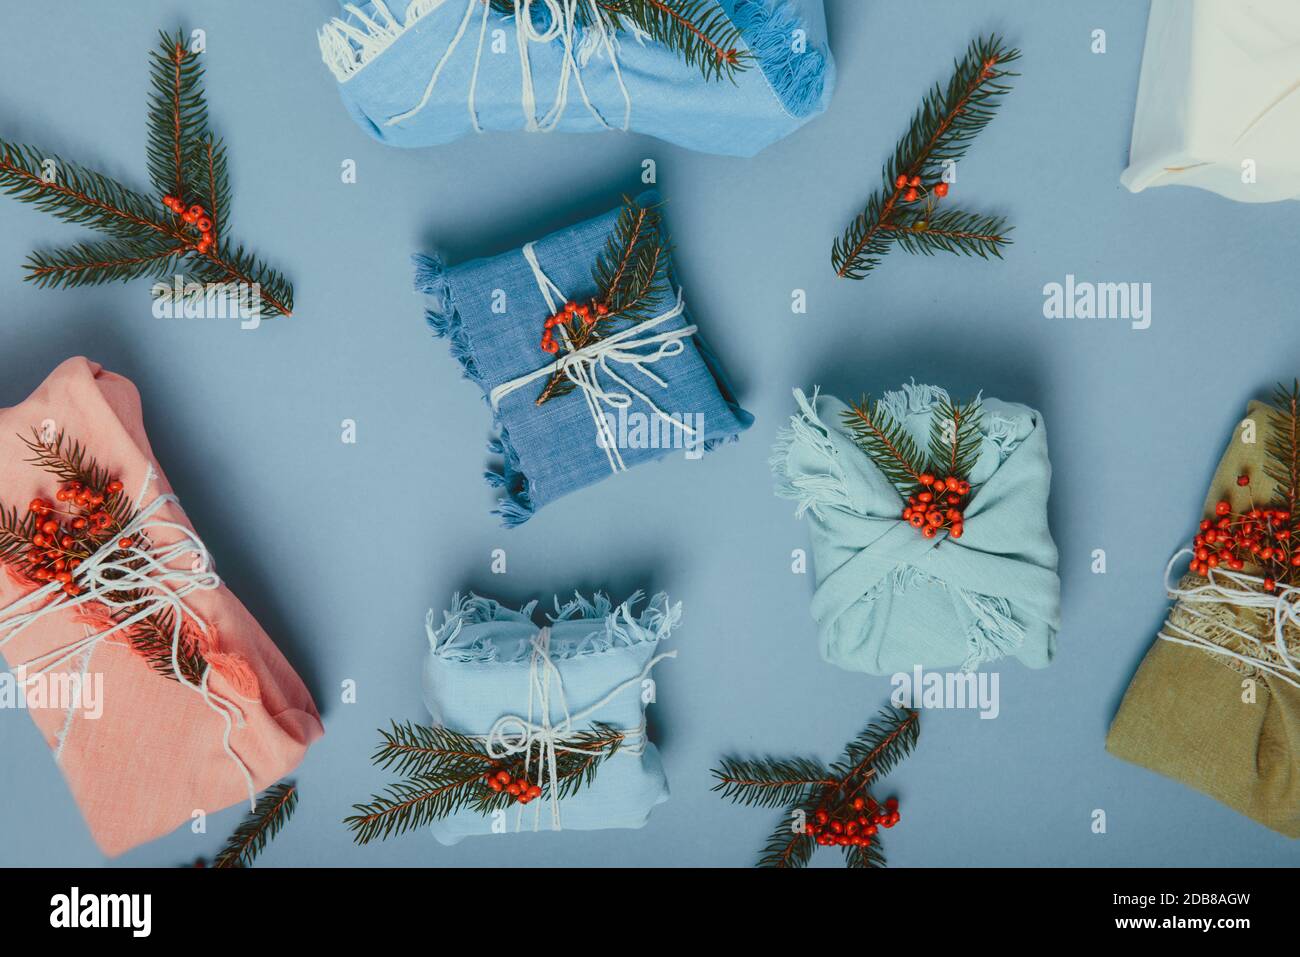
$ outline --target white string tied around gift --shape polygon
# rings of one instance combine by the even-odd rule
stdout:
[[[1168,621],[1157,635],[1161,639],[1232,658],[1270,674],[1300,689],[1300,664],[1293,656],[1286,639],[1286,627],[1300,627],[1300,586],[1279,587],[1274,593],[1264,592],[1265,579],[1220,567],[1208,570],[1207,584],[1189,588],[1181,588],[1170,580],[1174,565],[1185,555],[1193,555],[1192,549],[1183,548],[1172,557],[1165,570],[1165,586],[1171,598],[1178,599],[1178,609],[1193,618],[1225,631],[1242,640],[1249,654],[1235,651]],[[1271,646],[1250,633],[1195,609],[1197,604],[1262,610],[1272,614],[1273,640]],[[1234,587],[1229,587],[1220,581],[1233,583]]]
[[[222,586],[207,548],[192,528],[157,516],[168,505],[180,506],[175,494],[159,494],[71,574],[81,590],[77,597],[65,594],[62,582],[52,581],[0,610],[0,649],[36,623],[59,613],[95,603],[125,616],[101,632],[87,628],[83,638],[39,655],[21,664],[24,682],[31,681],[70,660],[88,656],[107,639],[162,611],[171,611],[171,661],[173,676],[182,686],[197,694],[223,720],[222,748],[241,773],[247,789],[250,808],[255,807],[256,790],[250,770],[230,744],[234,728],[244,726],[244,716],[236,704],[210,688],[211,666],[206,666],[197,685],[186,678],[180,666],[179,655],[187,619],[206,635],[207,625],[184,601],[195,592],[214,591]],[[135,502],[142,502],[156,474],[151,464]],[[151,536],[159,532],[180,537],[168,544],[154,545]],[[129,537],[134,544],[124,549],[119,542]]]
[[[551,628],[545,627],[530,639],[531,651],[528,679],[528,705],[526,715],[504,715],[496,721],[488,733],[477,738],[484,741],[490,758],[499,760],[523,754],[526,780],[533,772],[534,750],[536,754],[536,784],[548,794],[552,830],[561,830],[558,760],[559,753],[591,754],[589,750],[567,746],[562,742],[573,730],[630,689],[639,688],[657,664],[666,659],[678,657],[675,650],[658,654],[650,659],[638,674],[616,686],[600,700],[576,713],[569,712],[561,673],[550,657]],[[615,754],[639,755],[644,753],[646,724],[644,717],[636,728],[614,730],[623,737]],[[552,724],[551,715],[553,704],[564,716],[560,722]],[[534,813],[533,830],[539,830],[541,808],[540,803]],[[516,831],[522,829],[524,808],[521,804],[516,821]]]
[[[588,112],[607,130],[615,129],[591,100],[582,76],[583,67],[601,46],[605,50],[624,103],[623,131],[630,129],[631,99],[620,67],[612,25],[595,0],[513,0],[516,37],[521,73],[521,100],[526,132],[549,132],[556,129],[567,108],[571,85],[575,85]],[[467,7],[455,34],[435,66],[421,98],[411,109],[388,117],[385,126],[397,125],[419,114],[428,104],[443,72],[468,30],[476,5],[483,7],[478,42],[466,105],[475,131],[483,133],[476,105],[476,95],[492,7],[486,0],[468,0]],[[562,65],[554,101],[540,121],[529,49],[531,43],[548,44],[560,40],[563,47]],[[406,11],[408,23],[441,7],[448,0],[415,0]],[[587,38],[576,42],[578,12],[584,5],[589,8],[591,20]],[[532,9],[535,2],[546,6],[547,28],[540,31],[533,22]],[[346,9],[365,23],[370,19],[352,4]]]
[[[698,332],[698,326],[690,325],[653,334],[648,332],[682,315],[685,309],[683,293],[679,290],[674,306],[667,311],[576,350],[564,324],[556,325],[567,351],[558,360],[494,388],[488,397],[495,412],[504,398],[534,382],[558,373],[562,375],[582,393],[597,429],[599,441],[614,473],[627,470],[604,408],[626,411],[637,398],[646,405],[657,418],[691,438],[699,438],[697,430],[685,422],[683,417],[668,414],[610,366],[614,364],[634,369],[664,390],[669,384],[647,367],[681,354],[685,348],[684,341]],[[533,242],[523,247],[523,253],[551,313],[556,314],[568,297],[542,271]],[[602,375],[616,384],[618,388],[602,386]]]

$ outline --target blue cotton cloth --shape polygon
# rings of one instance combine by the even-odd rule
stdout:
[[[428,296],[427,320],[436,335],[447,338],[467,377],[479,385],[487,397],[498,386],[556,362],[538,347],[549,306],[521,249],[448,268],[437,256],[415,256],[417,289]],[[579,389],[536,406],[545,383],[544,378],[506,396],[496,408],[495,423],[499,436],[488,447],[503,463],[487,472],[488,482],[505,492],[496,510],[506,526],[518,526],[549,501],[615,474],[591,410]],[[719,444],[736,438],[754,419],[738,405],[715,358],[698,333],[683,340],[683,351],[650,367],[666,388],[630,366],[617,365],[618,374],[670,416],[678,416],[697,433],[694,437],[665,423],[635,397],[620,422],[616,410],[604,409],[625,468],[670,455],[697,457]],[[618,218],[619,209],[541,239],[534,246],[542,270],[570,300],[587,301],[597,293],[591,270]],[[650,330],[653,334],[683,328],[694,323],[688,311]],[[663,294],[648,310],[655,315],[670,311],[676,302],[676,292]],[[657,204],[658,196],[650,191],[636,199],[643,207]],[[604,380],[604,385],[621,392],[619,385]]]
[[[1044,667],[1052,660],[1059,623],[1058,555],[1046,520],[1051,471],[1042,416],[1024,405],[983,399],[982,447],[973,473],[962,538],[927,538],[900,517],[907,502],[856,443],[841,416],[849,408],[836,398],[794,391],[799,410],[778,439],[772,461],[778,495],[799,502],[797,515],[809,517],[817,587],[811,604],[824,659],[843,668],[875,674],[907,673],[915,667],[972,669],[1003,656],[1013,656],[1032,668]],[[937,387],[911,384],[881,397],[894,418],[925,449],[936,404],[948,395]]]
[[[486,735],[504,715],[528,717],[531,645],[540,628],[534,620],[535,601],[515,612],[492,600],[473,595],[454,597],[440,624],[431,610],[428,625],[430,648],[423,670],[424,700],[436,724],[472,736]],[[643,727],[645,682],[639,678],[681,620],[681,605],[670,603],[665,594],[657,594],[638,611],[643,595],[639,591],[616,608],[604,594],[559,601],[546,619],[551,631],[550,658],[558,670],[569,715],[576,715],[602,700],[621,684],[632,683],[572,730],[585,731],[596,721],[627,733]],[[657,748],[643,738],[630,737],[629,746],[604,759],[592,784],[559,801],[561,830],[640,828],[655,806],[669,799],[669,789]],[[433,835],[444,844],[453,844],[467,836],[492,833],[493,820],[468,808],[432,824]],[[526,805],[506,810],[506,830],[552,830],[551,806],[545,794]],[[550,719],[554,727],[564,722],[566,710],[552,691]],[[534,702],[533,724],[540,723],[540,711]]]
[[[337,80],[347,110],[370,136],[395,146],[418,147],[448,143],[474,131],[469,105],[471,85],[481,130],[525,130],[522,90],[523,73],[514,18],[490,11],[480,56],[483,0],[416,0],[404,6],[394,0],[374,1],[349,5],[320,31],[321,53]],[[826,109],[834,83],[834,66],[827,44],[823,0],[715,0],[740,31],[754,62],[734,80],[706,80],[698,68],[685,64],[673,50],[617,32],[616,60],[630,101],[630,128],[696,151],[752,156]],[[557,129],[570,132],[591,132],[624,126],[626,102],[607,51],[593,32],[578,30],[573,43],[587,97],[604,122],[588,109],[573,78]],[[559,39],[527,43],[539,122],[554,103],[565,62],[565,45]],[[531,13],[537,34],[545,33],[551,14],[544,0],[532,0]],[[417,113],[397,119],[420,105],[435,70],[445,57],[432,92]]]

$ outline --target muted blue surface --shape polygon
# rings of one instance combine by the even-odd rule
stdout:
[[[732,808],[709,793],[708,768],[727,750],[834,755],[888,697],[889,680],[842,672],[820,661],[808,608],[812,578],[790,574],[791,550],[808,546],[807,529],[773,493],[766,461],[797,384],[847,396],[912,378],[1025,403],[1044,413],[1055,471],[1050,513],[1061,558],[1063,617],[1056,660],[1044,671],[1002,667],[1000,718],[982,722],[974,712],[926,714],[918,751],[890,776],[904,816],[885,843],[893,865],[1296,864],[1300,847],[1189,790],[1103,753],[1107,723],[1165,611],[1160,572],[1191,530],[1225,440],[1249,398],[1300,372],[1296,310],[1297,205],[1239,206],[1211,194],[1172,188],[1132,196],[1121,189],[1147,11],[1142,3],[830,1],[828,15],[840,82],[830,112],[751,161],[693,155],[638,137],[488,135],[428,151],[389,150],[362,135],[341,107],[313,35],[334,1],[100,3],[70,0],[57,9],[8,4],[9,48],[0,63],[0,129],[144,186],[146,56],[159,29],[183,22],[208,30],[208,86],[214,123],[233,149],[234,229],[296,281],[296,318],[249,333],[222,322],[169,323],[150,316],[147,282],[54,293],[22,283],[20,264],[32,246],[66,244],[88,233],[0,197],[0,289],[5,301],[0,403],[19,402],[65,356],[84,352],[138,382],[156,452],[229,583],[275,638],[315,693],[328,730],[297,774],[303,797],[295,818],[263,855],[264,865],[749,864],[773,824],[774,812]],[[605,209],[638,184],[642,160],[656,158],[684,287],[756,425],[741,441],[695,463],[675,459],[629,472],[555,504],[512,533],[485,515],[494,495],[466,463],[488,434],[481,398],[427,333],[405,255],[438,242],[457,260],[498,252]],[[445,849],[423,834],[356,849],[339,821],[385,777],[366,760],[389,718],[419,719],[424,613],[459,588],[519,602],[577,588],[668,590],[685,610],[650,713],[673,793],[643,830],[480,839]],[[893,256],[864,284],[833,279],[829,245],[864,200],[918,99],[978,31],[999,30],[1026,51],[1015,91],[961,166],[951,201],[1006,214],[1018,226],[1005,263]],[[27,714],[0,711],[0,864],[101,864],[57,770]],[[1070,273],[1082,280],[1152,282],[1153,325],[1043,319],[1043,286]],[[176,864],[216,850],[241,813],[215,816],[205,837],[183,831],[124,856],[120,864]],[[492,549],[506,548],[509,574],[490,574]],[[809,314],[791,315],[791,290],[807,290]],[[1089,52],[1092,29],[1107,30],[1109,53]],[[357,420],[357,445],[339,442],[342,419]],[[1105,808],[1110,832],[1091,834],[1090,814]],[[339,703],[344,679],[358,682],[358,703]],[[1107,550],[1107,575],[1089,571],[1096,548]],[[344,160],[358,162],[357,184],[339,182]]]

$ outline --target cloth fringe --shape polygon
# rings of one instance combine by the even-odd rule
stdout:
[[[786,0],[735,0],[730,18],[757,59],[760,67],[776,95],[790,114],[795,117],[808,117],[819,108],[824,94],[827,58],[824,49],[810,45],[801,52],[796,52],[793,40],[796,30],[802,29],[802,22],[795,7]]]
[[[564,621],[599,621],[602,626],[580,639],[551,640],[550,657],[554,660],[564,660],[606,653],[617,648],[664,641],[681,622],[682,603],[671,604],[666,593],[656,593],[638,615],[632,609],[645,598],[639,589],[616,607],[604,592],[596,592],[589,598],[576,591],[573,599],[563,603],[556,596],[554,613],[546,616],[552,624]],[[433,653],[459,661],[484,663],[501,661],[518,662],[527,660],[532,646],[523,640],[513,656],[502,659],[499,647],[486,636],[464,646],[452,646],[465,626],[489,622],[531,620],[537,605],[536,601],[527,603],[517,613],[505,608],[498,602],[470,593],[463,596],[458,593],[453,596],[451,609],[444,612],[442,625],[438,625],[435,612],[431,609],[426,618],[426,630]]]

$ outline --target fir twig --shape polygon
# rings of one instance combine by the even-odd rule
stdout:
[[[832,247],[832,264],[840,278],[865,279],[895,244],[911,253],[930,255],[941,252],[1001,258],[1001,249],[1010,242],[1004,219],[948,209],[932,216],[933,197],[947,192],[947,186],[937,193],[933,191],[949,164],[963,157],[974,138],[991,120],[1004,95],[1012,89],[1004,80],[1018,75],[1004,68],[1019,58],[1019,51],[1007,47],[997,36],[976,39],[956,66],[947,86],[936,85],[923,100],[883,172],[883,186],[868,198],[864,209]],[[911,198],[917,179],[928,192],[925,215],[916,213],[917,198]]]
[[[926,463],[910,434],[885,408],[880,400],[873,401],[865,395],[843,414],[843,420],[853,434],[855,441],[872,460],[884,475],[903,493],[920,482]]]
[[[125,635],[131,646],[158,673],[173,680],[179,680],[177,673],[192,685],[200,685],[208,665],[191,631],[182,622],[178,639],[175,614],[165,607],[128,626]],[[62,430],[49,439],[34,427],[30,436],[18,436],[30,453],[27,462],[65,484],[76,482],[88,488],[105,490],[111,479],[110,472],[97,461],[79,441],[69,438]],[[0,506],[0,561],[10,562],[24,575],[20,557],[29,548],[36,524],[35,517],[29,513],[20,519],[17,508]],[[111,519],[110,540],[133,522],[138,514],[135,505],[125,492],[106,492],[102,508]],[[114,604],[105,608],[108,616],[119,623],[135,616],[140,604],[148,600],[148,594],[142,589],[124,588],[108,592]],[[144,559],[128,557],[123,553],[116,560],[126,563],[140,563]],[[109,570],[106,577],[116,574]]]
[[[0,139],[0,190],[59,218],[107,234],[107,242],[81,243],[61,251],[32,253],[26,265],[26,279],[41,286],[68,287],[164,276],[184,262],[190,265],[199,281],[207,283],[240,283],[257,290],[262,308],[271,315],[292,315],[293,291],[285,277],[259,260],[242,245],[224,240],[229,219],[230,191],[224,145],[209,131],[199,54],[189,50],[182,31],[173,36],[162,34],[159,46],[151,56],[151,90],[148,113],[147,165],[158,199],[147,197],[104,175],[38,149]],[[212,222],[213,245],[201,250],[199,231],[162,205],[163,194],[203,206]]]
[[[945,396],[939,400],[932,413],[928,464],[942,474],[952,476],[969,476],[975,467],[982,445],[982,435],[980,428],[982,417],[980,397],[963,404],[953,402]]]
[[[372,757],[374,765],[406,776],[404,780],[392,783],[365,803],[354,804],[355,813],[344,820],[358,845],[398,835],[426,826],[464,809],[486,815],[519,803],[509,792],[488,786],[487,775],[504,771],[514,780],[534,780],[543,764],[540,743],[531,746],[527,755],[520,754],[494,759],[480,740],[442,727],[431,727],[393,722],[391,731],[381,731],[382,742]],[[622,746],[624,734],[598,722],[557,742],[554,798],[562,800],[593,784],[600,766]],[[549,800],[552,783],[548,770],[540,778],[541,795],[528,800]]]
[[[579,319],[567,323],[562,341],[568,351],[579,351],[628,326],[651,319],[656,313],[655,305],[672,292],[668,267],[669,247],[664,238],[660,212],[657,206],[642,206],[629,197],[625,198],[611,234],[593,266],[592,278],[598,293],[593,303],[604,307],[605,314],[593,314],[590,322]],[[536,401],[538,406],[574,391],[574,383],[556,365],[556,370],[548,379]]]
[[[742,35],[717,0],[596,0],[596,4],[609,28],[634,33],[663,46],[679,56],[687,65],[697,67],[706,80],[729,79],[734,83],[737,75],[753,66],[753,55],[742,49]],[[577,25],[584,27],[592,24],[594,12],[587,2],[579,3],[575,12]],[[514,16],[516,9],[515,0],[490,0],[493,10],[504,16]]]
[[[889,707],[845,748],[843,756],[828,768],[814,759],[726,759],[712,772],[717,782],[712,789],[725,799],[743,806],[787,808],[761,850],[757,866],[779,868],[806,867],[818,845],[840,844],[849,867],[883,867],[885,862],[878,835],[878,827],[891,827],[897,819],[897,802],[891,799],[882,806],[871,796],[870,787],[913,750],[919,735],[919,714],[914,711]]]
[[[218,868],[250,867],[257,856],[286,824],[296,808],[298,799],[296,785],[288,782],[282,782],[267,789],[256,803],[254,808],[236,829],[214,861],[213,867]]]

